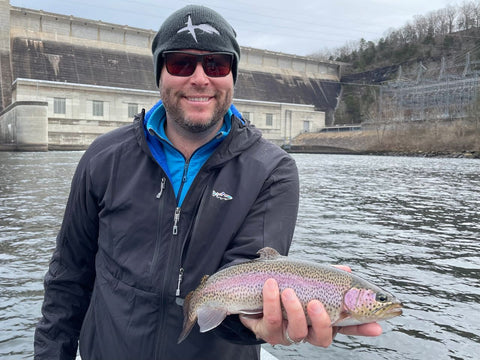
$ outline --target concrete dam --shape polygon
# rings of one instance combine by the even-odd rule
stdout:
[[[100,134],[131,122],[134,115],[143,108],[148,109],[159,100],[159,93],[154,80],[150,46],[156,31],[143,29],[11,6],[8,0],[0,0],[0,150],[15,150],[38,151],[84,149]],[[237,81],[234,96],[234,103],[243,116],[260,129],[266,138],[280,145],[288,145],[293,138],[302,133],[319,131],[331,122],[341,92],[340,77],[344,64],[251,48],[242,47]]]

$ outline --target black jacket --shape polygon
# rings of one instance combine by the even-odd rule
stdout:
[[[212,273],[241,259],[254,257],[257,250],[265,246],[276,248],[280,253],[287,254],[292,239],[298,206],[298,173],[293,159],[278,147],[264,140],[258,130],[233,118],[231,131],[199,172],[187,194],[181,208],[177,208],[174,192],[165,173],[152,156],[145,139],[143,119],[140,115],[132,124],[103,135],[93,142],[80,161],[74,176],[62,226],[57,238],[57,245],[45,278],[45,298],[41,318],[35,333],[35,359],[75,359],[78,338],[82,360],[161,359],[259,359],[259,341],[232,315],[217,329],[201,334],[196,325],[185,341],[177,346],[177,339],[182,329],[183,315],[178,299],[183,298],[199,284],[203,275]]]

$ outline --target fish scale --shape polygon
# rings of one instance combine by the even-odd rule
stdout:
[[[355,275],[328,265],[321,265],[311,262],[295,260],[280,255],[275,249],[264,248],[259,251],[259,258],[251,261],[226,268],[209,277],[205,276],[200,285],[186,297],[184,305],[184,326],[178,342],[185,340],[197,320],[202,333],[208,331],[219,325],[228,314],[262,314],[262,289],[266,280],[272,278],[276,280],[281,291],[287,288],[292,288],[301,302],[310,325],[306,309],[309,302],[315,299],[322,302],[334,326],[345,326],[388,319],[401,314],[401,303],[390,293]]]

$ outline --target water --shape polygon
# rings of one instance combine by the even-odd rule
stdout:
[[[332,346],[327,349],[313,347],[309,345],[264,347],[280,359],[341,359],[354,357],[359,360],[394,359],[478,359],[480,352],[480,180],[480,161],[465,159],[425,159],[421,158],[296,154],[301,180],[301,199],[299,219],[291,255],[322,262],[350,265],[354,272],[384,287],[405,302],[404,315],[382,323],[384,334],[376,338],[338,336]],[[42,281],[53,249],[63,213],[73,171],[80,157],[80,152],[0,153],[0,327],[0,359],[26,359],[32,357],[33,331],[39,316],[43,289]]]

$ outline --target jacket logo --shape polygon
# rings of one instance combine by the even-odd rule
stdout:
[[[233,197],[231,195],[227,194],[224,192],[219,193],[214,190],[213,189],[212,196],[218,199],[228,201],[233,199]]]
[[[218,35],[220,35],[219,31],[213,27],[208,24],[205,24],[193,25],[191,19],[190,14],[188,17],[188,21],[185,23],[187,26],[177,31],[177,33],[179,33],[187,31],[191,34],[195,41],[196,42],[198,43],[196,36],[195,30],[198,29],[210,34],[214,33]]]

